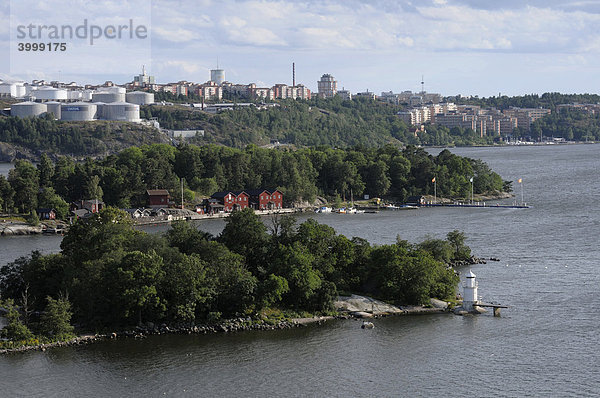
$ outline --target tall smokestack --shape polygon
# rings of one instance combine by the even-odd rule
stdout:
[[[295,87],[296,86],[295,81],[295,63],[293,63],[293,87]]]

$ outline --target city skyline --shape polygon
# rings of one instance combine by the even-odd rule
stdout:
[[[600,17],[600,4],[592,1],[514,0],[499,2],[466,0],[382,1],[363,2],[355,1],[298,2],[284,1],[190,1],[166,0],[149,2],[151,45],[148,59],[124,59],[122,64],[128,69],[113,73],[84,74],[69,65],[57,66],[41,63],[27,72],[11,70],[8,60],[0,61],[0,78],[76,81],[80,83],[101,83],[108,79],[120,84],[127,82],[145,64],[149,74],[156,76],[157,82],[165,83],[183,80],[202,82],[210,80],[210,69],[224,68],[226,80],[237,83],[255,83],[259,86],[271,86],[278,83],[292,84],[292,62],[296,63],[296,80],[317,93],[317,82],[324,73],[332,74],[338,82],[338,88],[354,92],[421,91],[421,77],[424,76],[425,90],[446,95],[518,95],[547,92],[596,93],[597,79],[594,66],[599,62],[600,38],[596,32]],[[103,7],[93,8],[88,1],[82,0],[82,10],[90,5],[90,20],[106,20],[110,14],[132,17],[132,2],[103,1]],[[5,24],[0,29],[0,52],[9,52],[11,28]],[[11,2],[3,1],[0,5],[0,19],[9,20]],[[41,5],[30,8],[32,19],[50,11]],[[51,12],[61,13],[60,6]]]

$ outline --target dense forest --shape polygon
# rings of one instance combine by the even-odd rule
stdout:
[[[360,238],[349,238],[338,234],[330,227],[310,219],[297,226],[294,217],[271,218],[270,234],[261,219],[248,209],[230,214],[221,235],[214,237],[185,222],[176,223],[165,235],[148,234],[134,229],[127,213],[113,208],[107,208],[87,219],[79,220],[61,242],[61,253],[46,255],[35,252],[0,268],[0,298],[20,307],[22,315],[13,316],[5,333],[14,339],[30,336],[27,332],[30,326],[42,334],[68,333],[68,323],[63,320],[72,314],[74,322],[89,330],[99,330],[148,322],[190,323],[219,320],[223,317],[248,316],[259,317],[262,310],[271,309],[295,312],[328,312],[338,293],[362,293],[398,304],[428,304],[430,296],[442,299],[454,298],[458,277],[447,263],[470,258],[470,249],[464,244],[465,235],[458,231],[448,232],[447,240],[429,239],[419,244],[411,244],[398,238],[394,244],[375,246]],[[63,315],[62,328],[45,329],[31,315],[39,311],[48,311],[48,305],[55,305]]]
[[[389,145],[377,149],[357,147],[349,150],[322,148],[305,149],[293,151],[264,149],[251,145],[242,150],[212,145],[207,146],[155,144],[130,148],[101,160],[88,159],[80,164],[69,157],[59,157],[55,164],[45,153],[36,167],[26,160],[17,160],[7,179],[0,175],[0,207],[9,213],[15,209],[26,214],[39,207],[56,209],[60,217],[65,216],[70,202],[85,199],[99,199],[112,206],[127,208],[145,206],[147,189],[167,189],[178,204],[181,200],[180,186],[182,179],[185,187],[184,198],[192,206],[201,198],[223,190],[241,190],[263,188],[279,188],[284,194],[284,205],[290,206],[298,202],[313,202],[317,195],[333,201],[351,197],[362,198],[365,194],[402,201],[409,195],[433,194],[432,178],[436,178],[438,196],[455,198],[467,198],[471,189],[470,177],[473,177],[473,189],[476,194],[491,194],[510,190],[510,182],[505,182],[482,161],[458,156],[445,149],[436,156],[431,155],[421,148],[410,146],[402,150]]]
[[[594,94],[563,94],[555,92],[551,92],[540,95],[536,94],[508,97],[510,96],[486,97],[463,97],[459,96],[451,97],[446,97],[445,101],[461,104],[476,105],[489,108],[493,107],[502,110],[512,107],[529,108],[546,108],[555,111],[557,105],[565,104],[580,103],[595,104],[600,103],[600,95]]]
[[[425,131],[416,132],[402,121],[397,114],[403,107],[365,98],[358,98],[350,101],[336,97],[328,99],[315,98],[307,101],[295,100],[282,100],[277,102],[278,106],[262,109],[247,107],[212,115],[195,108],[180,106],[146,106],[141,110],[145,118],[156,117],[163,127],[171,129],[204,129],[205,137],[196,139],[195,143],[218,143],[233,147],[243,147],[248,144],[265,144],[275,140],[300,147],[324,145],[341,148],[347,148],[359,145],[373,147],[379,147],[387,144],[440,145],[458,145],[491,144],[494,140],[490,137],[479,137],[474,131],[457,128],[451,129],[441,126],[429,125]]]

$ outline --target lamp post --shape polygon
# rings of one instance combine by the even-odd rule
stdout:
[[[471,205],[472,205],[474,200],[473,199],[473,184],[474,180],[472,176],[470,179],[471,187]]]

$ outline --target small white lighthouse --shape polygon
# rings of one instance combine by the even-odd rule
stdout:
[[[465,284],[463,288],[463,309],[467,311],[471,311],[475,310],[473,306],[478,303],[478,284],[475,279],[476,277],[474,273],[470,269],[466,276],[466,280]]]

